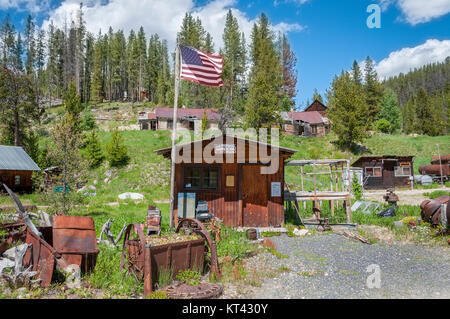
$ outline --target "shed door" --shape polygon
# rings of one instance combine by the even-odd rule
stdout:
[[[267,190],[267,175],[262,175],[260,170],[262,166],[258,165],[243,165],[242,184],[243,215],[243,227],[264,227],[268,226],[268,212],[267,205],[268,207]]]
[[[383,186],[386,188],[390,188],[395,186],[395,182],[394,177],[395,179],[394,172],[396,164],[396,161],[384,161],[383,168]]]

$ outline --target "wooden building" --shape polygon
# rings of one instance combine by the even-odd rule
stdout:
[[[365,156],[358,159],[351,167],[358,167],[363,169],[364,187],[367,189],[384,189],[400,187],[411,187],[413,182],[414,176],[413,156]]]
[[[205,114],[208,119],[209,124],[209,128],[219,128],[220,113],[215,109],[184,108],[179,108],[177,114],[178,120],[178,124],[177,128],[185,128],[193,131],[197,122],[201,126],[201,121]],[[139,113],[139,123],[141,130],[173,130],[173,108],[165,107],[157,107],[154,112],[145,112]]]
[[[184,145],[177,146],[177,152],[182,159],[181,164],[176,164],[175,202],[174,219],[176,224],[182,213],[178,211],[179,203],[178,198],[195,197],[195,208],[199,201],[207,201],[209,207],[216,217],[222,220],[225,225],[233,227],[281,227],[284,222],[284,179],[285,161],[294,154],[296,150],[273,146],[258,142],[231,136],[222,136],[222,139],[208,139]],[[268,161],[272,155],[280,162],[275,173],[267,176],[260,171],[264,167],[268,167]],[[194,164],[194,155],[196,147],[202,151],[206,149],[211,155]],[[166,148],[155,152],[169,159],[171,158],[171,148]],[[267,147],[268,157],[261,155],[260,151],[261,147]]]
[[[40,171],[40,169],[24,150],[20,147],[4,146],[0,146],[0,183],[5,184],[11,189],[16,192],[25,193],[32,193],[32,175],[33,171]]]
[[[323,117],[319,112],[315,111],[308,112],[282,112],[281,116],[283,120],[283,130],[286,134],[295,136],[312,137],[323,137],[329,134],[330,130],[330,123],[328,119]]]
[[[304,110],[304,112],[319,112],[323,117],[327,117],[328,115],[328,111],[327,106],[326,106],[321,102],[317,100],[315,100],[311,105]]]

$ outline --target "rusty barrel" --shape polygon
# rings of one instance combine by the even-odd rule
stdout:
[[[92,218],[88,217],[62,216],[54,217],[53,234],[53,246],[57,252],[61,254],[68,264],[74,264],[80,266],[82,273],[90,273],[95,267],[99,250],[98,250],[95,227],[95,224]]]
[[[420,205],[421,209],[421,215],[422,219],[431,223],[435,227],[439,225],[444,217],[448,222],[450,216],[450,212],[448,208],[450,204],[450,196],[443,196],[432,200],[426,200]],[[447,212],[441,212],[441,208],[443,204],[447,204]],[[441,216],[441,214],[446,214],[446,216]]]

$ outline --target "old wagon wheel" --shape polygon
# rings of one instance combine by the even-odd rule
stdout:
[[[144,258],[146,242],[142,227],[140,224],[135,223],[129,225],[126,230],[124,238],[122,254],[121,259],[121,264],[120,268],[124,269],[126,264],[127,264],[126,268],[128,273],[133,275],[137,281],[142,281],[144,277],[144,266],[145,258]]]
[[[217,250],[215,242],[212,239],[208,231],[202,222],[196,219],[190,218],[185,218],[180,220],[178,226],[176,230],[177,234],[181,230],[190,230],[195,233],[203,237],[206,241],[210,251],[211,255],[211,274],[214,274],[217,279],[221,276],[218,261]]]

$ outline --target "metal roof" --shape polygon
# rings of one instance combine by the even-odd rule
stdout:
[[[0,170],[6,170],[29,171],[40,171],[40,169],[37,165],[23,149],[22,147],[0,146]]]

